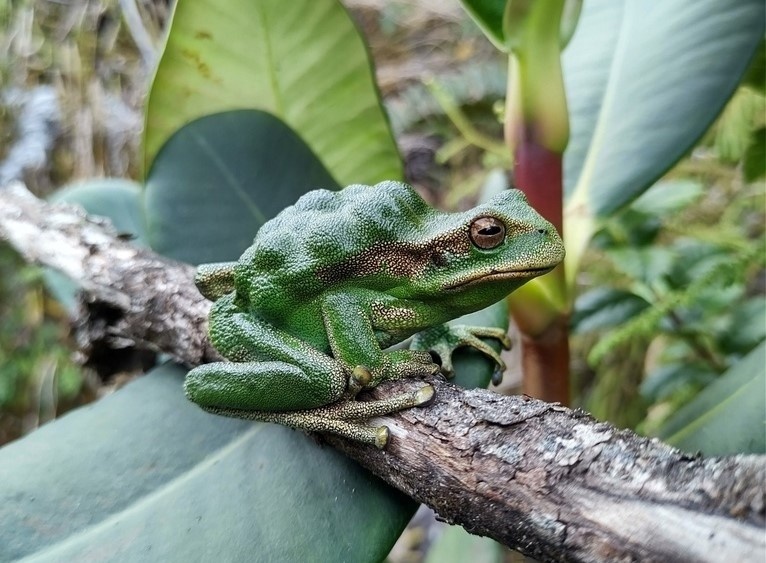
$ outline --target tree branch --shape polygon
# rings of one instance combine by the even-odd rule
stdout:
[[[525,397],[505,397],[487,391],[460,389],[436,378],[436,401],[429,407],[409,410],[379,420],[390,427],[393,439],[384,452],[329,436],[328,441],[394,486],[435,509],[444,520],[463,525],[469,532],[490,536],[511,547],[542,560],[561,561],[762,561],[766,548],[766,492],[766,456],[737,456],[721,458],[692,457],[664,444],[593,420],[589,415]],[[27,260],[60,269],[81,284],[91,311],[106,306],[111,313],[97,322],[85,322],[84,339],[97,338],[121,346],[131,342],[170,354],[178,361],[192,365],[218,358],[204,334],[209,306],[193,286],[193,268],[160,257],[123,241],[105,221],[87,217],[75,207],[38,201],[19,184],[0,191],[0,237],[9,241]],[[377,396],[414,383],[404,381],[384,385],[374,391]]]
[[[209,342],[206,335],[207,316],[211,305],[193,286],[194,267],[164,258],[148,250],[135,246],[115,232],[108,220],[87,216],[78,206],[46,203],[36,198],[19,182],[0,190],[0,238],[8,241],[27,261],[59,270],[82,287],[84,309],[78,317],[78,343],[86,351],[103,343],[119,349],[135,344],[152,350],[165,352],[181,363],[196,365],[221,358]]]

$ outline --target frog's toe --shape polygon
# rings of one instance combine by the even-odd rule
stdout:
[[[402,350],[405,354],[406,361],[414,364],[429,365],[429,366],[434,363],[433,358],[429,351],[421,350]]]
[[[439,365],[433,362],[429,357],[428,363],[406,363],[398,365],[398,373],[392,379],[420,379],[437,374],[440,370]]]
[[[375,429],[375,435],[374,444],[376,448],[381,449],[385,448],[389,440],[390,436],[390,432],[388,426],[381,426]]]
[[[467,326],[457,326],[453,328],[466,340],[471,341],[471,346],[476,337],[485,338],[491,338],[500,342],[504,349],[511,349],[512,345],[512,342],[505,329],[497,327]]]
[[[415,350],[396,350],[387,354],[384,379],[389,380],[407,379],[409,378],[416,379],[434,375],[439,372],[439,366],[434,362],[430,353],[425,351]]]
[[[435,395],[435,390],[433,386],[429,384],[422,386],[418,391],[416,391],[414,396],[415,402],[415,406],[425,406],[431,403]]]
[[[452,359],[452,355],[454,350],[449,344],[443,343],[435,343],[431,347],[428,353],[434,363],[438,366],[439,370],[445,377],[450,378],[454,377],[454,371]]]
[[[364,389],[370,386],[373,379],[372,373],[365,365],[356,365],[352,371],[348,383],[348,390],[351,395],[354,396]]]
[[[506,332],[502,337],[502,338],[497,339],[501,342],[502,347],[506,350],[511,350],[512,346],[512,341],[510,337]]]
[[[503,379],[505,367],[504,361],[501,365],[496,365],[496,366],[491,377],[491,383],[496,386],[500,385]]]

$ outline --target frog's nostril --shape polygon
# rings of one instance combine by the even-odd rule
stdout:
[[[548,229],[539,228],[538,227],[537,232],[542,235],[546,235],[550,233],[549,232]]]

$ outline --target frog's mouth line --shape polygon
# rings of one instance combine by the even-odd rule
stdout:
[[[549,267],[510,270],[504,271],[491,271],[485,274],[481,274],[470,278],[464,279],[458,282],[444,286],[443,290],[457,290],[477,283],[481,283],[491,281],[519,279],[531,279],[546,274],[555,268],[554,265]]]

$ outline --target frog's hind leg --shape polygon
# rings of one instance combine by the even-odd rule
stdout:
[[[234,363],[218,362],[197,367],[186,376],[185,389],[188,397],[207,411],[215,414],[257,421],[278,423],[309,432],[327,432],[382,448],[388,442],[389,430],[384,426],[363,425],[362,420],[425,404],[433,398],[433,389],[430,385],[380,400],[356,401],[351,390],[341,394],[340,401],[335,388],[327,395],[318,390],[315,381],[310,381],[300,368],[283,362],[258,362]],[[274,385],[277,380],[282,385]]]
[[[215,347],[231,362],[218,362],[199,366],[188,373],[185,383],[186,394],[191,400],[210,412],[245,419],[279,423],[307,431],[329,432],[381,447],[387,442],[388,430],[384,427],[371,427],[360,422],[365,419],[425,404],[434,393],[430,384],[416,391],[373,401],[355,401],[357,393],[376,384],[369,369],[360,364],[353,368],[305,342],[239,309],[232,293],[217,300],[211,313],[210,335]],[[438,369],[424,352],[420,362],[393,354],[386,358],[395,363],[400,360],[403,366],[393,371],[397,377],[433,373],[432,367]]]
[[[208,410],[212,408],[225,408],[237,411],[292,411],[315,408],[337,401],[345,392],[348,377],[342,366],[326,355],[318,354],[312,370],[281,361],[261,362],[215,362],[196,367],[187,374],[183,387],[188,398]]]
[[[371,445],[381,449],[388,443],[390,432],[387,426],[374,426],[363,424],[360,420],[388,414],[412,407],[425,405],[432,400],[434,393],[433,387],[428,384],[416,390],[380,400],[360,401],[348,399],[329,406],[308,410],[285,412],[245,411],[231,408],[202,406],[206,410],[214,414],[264,422],[273,422],[308,432],[330,433]]]

